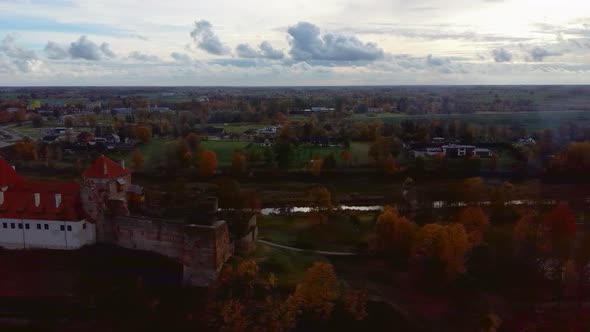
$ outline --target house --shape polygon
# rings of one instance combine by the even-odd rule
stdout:
[[[491,150],[484,148],[476,148],[474,152],[474,155],[482,158],[488,158],[493,157],[493,153]]]
[[[536,145],[536,141],[532,138],[530,137],[528,138],[523,138],[519,139],[516,145],[524,145],[529,146]]]
[[[261,128],[256,130],[256,133],[259,134],[276,134],[278,130],[279,129],[275,126],[268,126],[270,127]]]
[[[472,145],[461,145],[449,144],[451,145],[446,145],[442,146],[443,154],[447,157],[453,158],[454,157],[461,157],[470,156],[474,155],[474,154],[476,147]]]
[[[219,136],[217,137],[225,136],[225,130],[222,128],[221,128],[210,126],[207,127],[199,130],[200,135],[205,136]]]
[[[95,242],[96,234],[95,225],[87,219],[82,208],[80,186],[77,182],[48,181],[40,182],[29,181],[18,174],[14,168],[9,165],[5,159],[0,159],[0,246],[7,249],[21,249],[38,248],[72,250]]]
[[[433,157],[443,153],[443,149],[438,147],[430,147],[428,148],[420,149],[416,149],[411,151],[413,157],[417,158],[420,157]]]

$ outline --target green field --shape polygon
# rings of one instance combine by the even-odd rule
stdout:
[[[382,114],[369,116],[362,114],[354,114],[351,119],[358,121],[382,121],[386,123],[398,123],[405,120],[416,120],[431,121],[435,120],[448,121],[457,120],[474,124],[480,126],[492,126],[503,127],[520,126],[532,131],[539,131],[545,129],[557,129],[563,124],[574,123],[579,126],[590,125],[590,112],[584,111],[567,111],[551,112],[484,112],[468,114],[434,114],[418,115],[396,114]]]
[[[374,213],[367,213],[355,217],[344,215],[341,216],[337,215],[331,216],[323,223],[319,221],[317,217],[311,216],[264,216],[260,217],[258,222],[259,230],[259,238],[283,245],[291,246],[303,249],[315,250],[338,251],[355,251],[367,248],[369,238],[374,225]]]

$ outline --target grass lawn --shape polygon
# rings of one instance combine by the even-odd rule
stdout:
[[[259,238],[280,244],[291,246],[303,249],[316,250],[339,251],[355,251],[367,247],[369,237],[373,229],[374,221],[374,214],[366,213],[355,218],[348,216],[332,216],[324,223],[320,223],[314,216],[264,216],[260,217],[258,222],[259,228]]]
[[[218,164],[221,166],[227,166],[231,165],[232,161],[232,156],[235,150],[242,150],[246,148],[250,143],[249,141],[239,141],[217,140],[210,140],[208,141],[202,141],[201,145],[207,149],[215,152],[217,156]]]

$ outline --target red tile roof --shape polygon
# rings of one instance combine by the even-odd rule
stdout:
[[[0,158],[0,197],[0,218],[44,220],[73,221],[84,219],[85,215],[82,207],[80,191],[80,184],[73,182],[49,181],[27,181],[12,168],[6,160]],[[56,194],[61,195],[61,203],[56,207]],[[35,206],[35,194],[39,193],[39,206]]]
[[[130,170],[121,166],[121,165],[102,155],[97,160],[91,167],[84,172],[83,176],[90,178],[107,178],[111,179],[123,176],[129,174]]]
[[[0,157],[0,188],[7,187],[11,188],[18,187],[24,183],[24,178],[16,172],[13,168],[5,159]]]

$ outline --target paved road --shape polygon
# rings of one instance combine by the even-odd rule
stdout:
[[[14,143],[15,142],[23,139],[23,136],[21,135],[17,132],[13,130],[10,129],[14,127],[18,124],[13,123],[12,124],[4,125],[0,126],[0,134],[2,135],[6,135],[11,136],[11,139],[8,139],[0,138],[0,148],[13,145]]]
[[[257,242],[273,247],[278,248],[294,251],[301,252],[309,252],[322,255],[331,256],[357,256],[360,254],[348,252],[341,252],[321,251],[309,250],[292,247],[278,244],[271,242],[263,240],[257,240]]]

